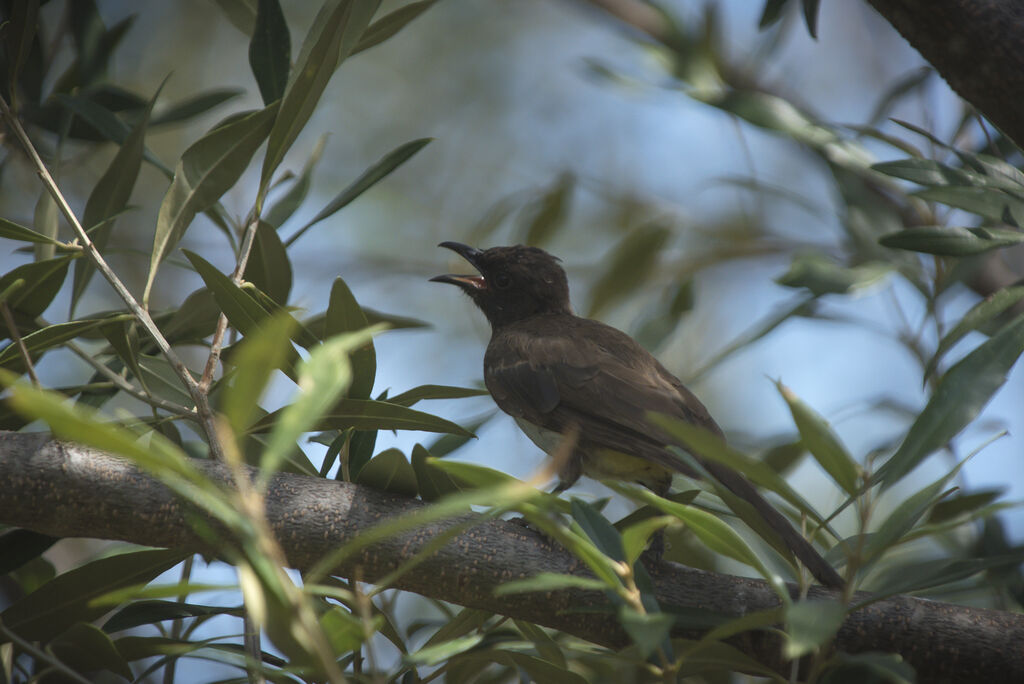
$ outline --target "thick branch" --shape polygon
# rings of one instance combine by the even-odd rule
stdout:
[[[185,508],[164,486],[121,459],[51,439],[43,434],[0,433],[0,522],[58,536],[103,538],[210,553],[188,525]],[[495,598],[494,589],[503,583],[544,572],[583,573],[581,565],[563,549],[550,545],[520,525],[490,520],[470,529],[399,578],[393,586],[430,597],[528,620],[610,647],[622,646],[628,641],[612,614],[587,611],[604,605],[604,596],[598,592],[564,591]],[[920,682],[1024,681],[1024,616],[897,596],[874,604],[850,616],[837,636],[836,647],[850,653],[873,651],[898,652],[917,669]],[[422,508],[424,503],[345,483],[288,474],[274,476],[267,494],[267,516],[292,566],[303,570],[385,518]],[[660,602],[668,606],[737,616],[777,606],[777,599],[765,582],[704,572],[664,562],[651,570]],[[371,581],[388,574],[454,523],[431,524],[368,548],[337,568],[337,573]],[[752,633],[733,643],[768,666],[781,670],[780,643],[772,637]],[[226,484],[231,476],[221,464],[204,462],[201,469]],[[678,636],[697,638],[698,633],[681,631]],[[811,595],[824,596],[829,592],[817,588]]]
[[[1017,0],[869,0],[870,4],[935,68],[958,94],[974,106],[1020,146],[1024,147],[1024,62],[1024,4]]]

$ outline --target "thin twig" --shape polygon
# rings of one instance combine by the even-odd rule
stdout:
[[[224,338],[228,325],[226,314],[221,313],[212,339],[209,355],[199,385],[202,391],[207,392],[213,380],[213,375],[219,362]],[[259,216],[254,214],[249,220],[240,250],[236,266],[231,277],[232,281],[236,286],[241,284],[259,222]]]
[[[207,395],[203,392],[187,367],[176,354],[149,314],[138,302],[106,262],[73,212],[48,170],[18,119],[11,110],[4,98],[0,96],[0,112],[8,127],[16,136],[35,167],[42,182],[57,204],[59,209],[73,229],[83,248],[98,270],[111,285],[136,319],[141,323],[182,382],[192,398],[209,441],[210,452],[215,458],[223,459],[223,451],[217,435],[213,413],[210,407]]]
[[[6,299],[0,303],[0,312],[2,315],[13,343],[17,345],[19,351],[23,361],[26,366],[27,372],[34,386],[39,387],[40,383],[35,371],[29,352],[25,345],[16,325]]]
[[[111,381],[118,389],[151,406],[165,410],[175,415],[197,422],[201,422],[195,410],[186,407],[142,391],[137,388],[125,378],[94,358],[73,342],[68,342],[64,345],[99,373]]]

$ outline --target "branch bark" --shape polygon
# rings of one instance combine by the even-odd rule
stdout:
[[[57,536],[105,538],[217,555],[189,526],[191,511],[160,483],[118,457],[54,440],[44,433],[0,433],[0,522]],[[468,530],[398,578],[392,586],[426,596],[534,622],[615,649],[629,642],[613,613],[587,612],[607,605],[602,593],[575,590],[496,597],[493,591],[503,583],[545,572],[583,574],[586,569],[569,553],[514,523],[488,520]],[[850,653],[879,651],[899,653],[916,669],[921,682],[1024,681],[1024,616],[900,596],[876,602],[850,616],[836,635],[836,649]],[[267,516],[292,568],[309,569],[322,558],[386,518],[422,508],[425,503],[346,483],[282,473],[273,477],[267,495]],[[705,572],[666,562],[650,568],[658,597],[664,606],[737,616],[778,606],[777,598],[764,581]],[[426,525],[363,550],[336,568],[337,574],[372,581],[390,573],[458,521]],[[784,672],[780,641],[772,635],[753,633],[740,636],[731,643],[767,666]],[[232,475],[220,463],[202,462],[202,471],[228,486]],[[698,630],[678,630],[676,637],[700,638]],[[825,598],[832,593],[815,587],[810,597]]]
[[[1024,147],[1024,111],[1020,105],[1024,100],[1024,5],[1018,0],[868,0],[869,4],[893,26],[940,74],[958,94],[975,107],[1019,146]]]

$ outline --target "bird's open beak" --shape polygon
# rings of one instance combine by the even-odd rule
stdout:
[[[481,275],[466,275],[446,274],[433,277],[429,281],[447,283],[457,285],[466,289],[472,288],[477,290],[486,288],[486,279]],[[482,254],[481,250],[458,242],[446,241],[437,246],[452,250],[461,256],[477,269],[477,259]]]

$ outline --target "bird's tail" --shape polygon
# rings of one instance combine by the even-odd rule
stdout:
[[[780,537],[785,545],[823,586],[835,589],[841,589],[845,583],[838,573],[818,552],[811,543],[800,534],[789,521],[762,496],[751,482],[740,474],[720,464],[702,460],[702,464],[709,473],[731,492],[751,505],[772,530]]]

